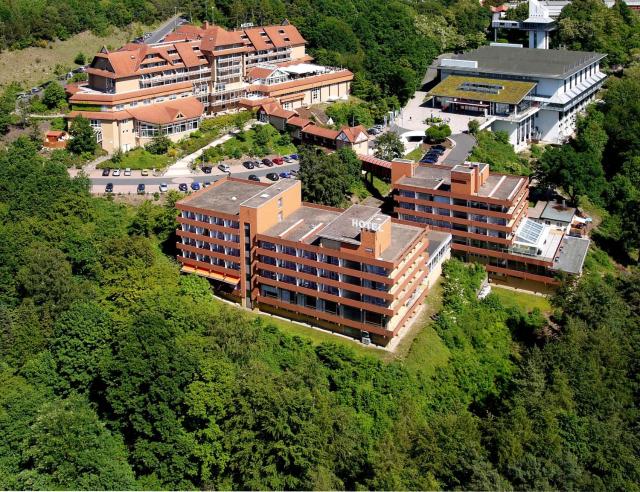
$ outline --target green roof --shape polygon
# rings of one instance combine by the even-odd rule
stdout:
[[[457,98],[470,100],[502,103],[509,104],[518,104],[535,86],[536,82],[528,82],[465,76],[450,75],[428,92],[428,96],[435,96]]]

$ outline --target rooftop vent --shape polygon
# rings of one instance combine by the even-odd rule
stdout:
[[[232,201],[236,201],[237,199],[237,197],[236,196],[232,196],[231,199]]]
[[[266,193],[264,193],[259,196],[262,198],[269,198],[269,195]]]

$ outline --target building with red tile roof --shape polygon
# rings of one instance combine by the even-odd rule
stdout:
[[[347,70],[310,64],[311,59],[305,52],[306,42],[295,27],[286,22],[281,25],[266,26],[229,30],[207,23],[202,27],[182,25],[156,44],[129,43],[114,52],[105,48],[96,54],[87,70],[88,83],[71,84],[66,88],[72,108],[70,118],[81,114],[90,119],[98,140],[106,151],[128,150],[142,144],[149,135],[175,128],[189,132],[197,128],[202,117],[232,110],[257,108],[268,102],[278,102],[280,107],[274,109],[285,120],[296,113],[290,113],[294,108],[348,97],[353,74]],[[184,103],[183,117],[189,122],[174,127],[171,107],[180,107]],[[180,132],[168,134],[174,139],[183,138],[187,133]]]

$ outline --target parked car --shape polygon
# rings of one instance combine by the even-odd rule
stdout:
[[[279,177],[277,173],[268,173],[267,175],[266,173],[266,178],[272,181],[278,181],[279,179]]]
[[[191,189],[195,191],[201,190],[200,189],[200,184],[198,182],[195,182],[191,183]]]
[[[254,166],[257,168],[261,168],[265,165],[260,161],[253,161]]]
[[[287,171],[283,172],[282,172],[279,174],[280,178],[286,179],[291,177],[292,176],[290,172],[285,172]]]
[[[373,127],[367,130],[368,135],[369,134],[372,135],[376,135],[382,132],[378,129]]]
[[[113,169],[112,176],[117,177],[118,177],[122,174],[121,173],[120,169],[115,169],[114,171]]]
[[[283,160],[288,163],[292,162],[292,161],[291,157],[287,156],[283,156]]]
[[[159,187],[160,192],[163,193],[168,191],[168,185],[165,183],[161,183]]]
[[[109,176],[110,172],[110,168],[104,168],[102,171],[102,176]]]
[[[431,147],[432,150],[441,150],[443,152],[447,149],[442,145],[438,144]]]
[[[250,169],[250,170],[255,168],[253,161],[245,161],[244,163],[243,161],[243,166],[248,169]]]
[[[137,186],[137,193],[140,194],[144,194],[145,192],[145,184],[142,184],[142,183]]]
[[[428,157],[420,160],[421,163],[433,164],[437,163],[437,159],[435,158]]]
[[[294,169],[293,169],[289,171],[292,176],[297,176],[298,174],[298,170]]]
[[[130,168],[126,168],[124,172],[124,176],[131,176],[132,172]]]
[[[211,185],[211,182],[210,181],[206,181],[203,183],[203,187],[205,187],[205,188]]]
[[[260,179],[257,175],[253,174],[252,174],[248,176],[248,178],[249,180],[259,182],[260,180]]]
[[[273,167],[274,164],[273,163],[270,159],[266,158],[265,158],[261,161],[265,166],[269,167]]]
[[[299,155],[295,153],[288,156],[293,160],[299,160]]]
[[[205,174],[211,174],[212,170],[212,167],[208,166],[204,166],[203,165],[202,170]]]
[[[112,183],[108,183],[105,188],[105,192],[108,193],[112,193],[114,188]]]
[[[143,176],[147,176],[149,175],[149,171],[148,169],[144,169],[141,171],[141,175]]]
[[[179,186],[179,191],[183,192],[187,192],[188,190],[188,185],[185,183],[180,183]]]
[[[223,172],[228,173],[226,172],[230,172],[230,166],[224,163],[222,163],[218,165],[218,169]]]
[[[272,159],[272,161],[274,164],[281,165],[285,162],[284,161],[282,157],[276,157]]]

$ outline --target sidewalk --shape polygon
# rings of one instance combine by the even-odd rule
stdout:
[[[172,177],[189,175],[192,171],[190,166],[195,160],[201,156],[206,149],[216,146],[221,145],[232,138],[241,131],[246,131],[254,125],[261,123],[256,120],[251,120],[244,126],[242,130],[238,130],[224,135],[206,145],[193,153],[179,159],[175,163],[168,167],[164,174],[165,177]]]

